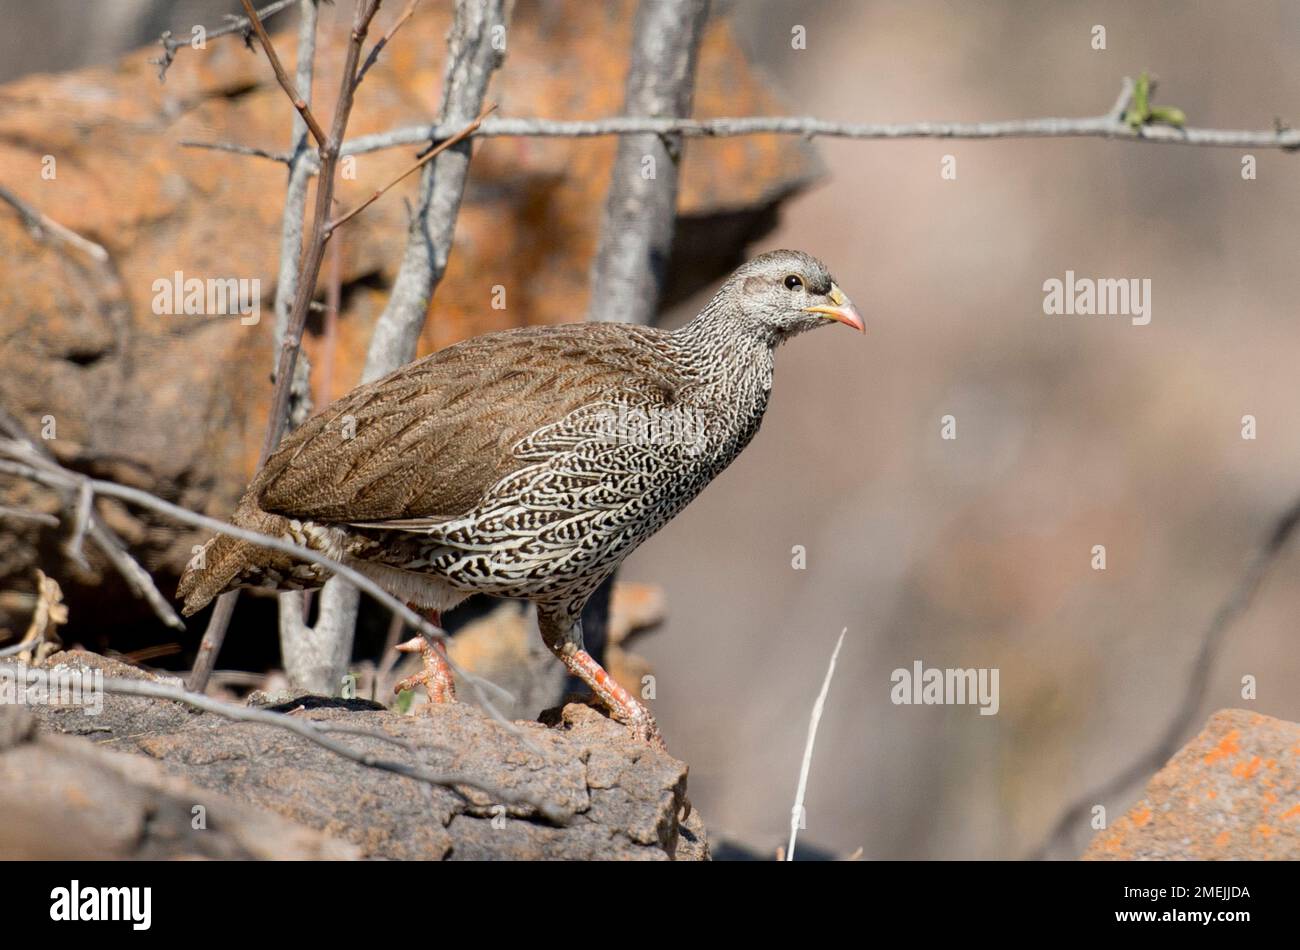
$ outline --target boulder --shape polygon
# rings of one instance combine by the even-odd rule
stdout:
[[[1083,860],[1300,860],[1300,725],[1250,711],[1231,709],[1214,713],[1203,731],[1166,764],[1149,782],[1142,799],[1111,826],[1095,835]]]

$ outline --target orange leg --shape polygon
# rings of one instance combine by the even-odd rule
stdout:
[[[394,686],[394,694],[423,685],[431,703],[456,702],[454,678],[446,657],[445,646],[442,642],[432,643],[420,634],[408,641],[397,645],[396,650],[406,653],[420,653],[423,667],[421,672],[400,681]],[[442,627],[439,611],[428,611],[425,616],[436,626]]]
[[[583,648],[567,653],[560,653],[559,657],[569,671],[588,685],[609,711],[613,718],[627,725],[634,736],[666,752],[666,746],[653,716],[647,708],[635,698],[609,674]]]
[[[558,607],[538,604],[539,629],[546,645],[574,676],[586,683],[613,718],[627,725],[634,736],[664,751],[665,745],[653,716],[648,709],[616,681],[584,648],[580,624],[577,619],[581,609],[571,604]]]

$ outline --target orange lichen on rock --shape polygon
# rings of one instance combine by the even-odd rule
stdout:
[[[1086,860],[1181,859],[1300,859],[1300,791],[1300,756],[1297,741],[1300,725],[1241,710],[1224,710],[1212,715],[1204,730],[1181,750],[1149,781],[1143,797],[1130,811],[1095,836],[1084,856]]]

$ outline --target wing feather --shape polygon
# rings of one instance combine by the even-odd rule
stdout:
[[[665,344],[667,333],[650,328],[616,324],[579,324],[508,331],[473,338],[403,367],[384,378],[351,391],[287,437],[253,481],[254,494],[263,511],[322,522],[404,524],[415,530],[466,514],[492,485],[522,465],[512,450],[521,440],[580,407],[618,394],[672,393],[681,385]]]

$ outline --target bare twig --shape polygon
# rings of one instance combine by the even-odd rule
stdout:
[[[224,534],[310,562],[346,578],[399,615],[426,636],[443,637],[444,633],[366,576],[338,561],[294,543],[193,512],[139,489],[81,475],[51,463],[45,464],[22,443],[0,438],[0,454],[16,461],[0,461],[0,471],[53,487],[80,492],[85,485],[94,494],[118,498],[170,516],[183,523]]]
[[[374,738],[412,750],[416,748],[405,740],[377,731],[335,724],[320,724],[288,714],[234,704],[165,684],[109,677],[103,680],[104,693],[175,701],[230,720],[263,724],[289,731],[337,755],[366,767],[388,772],[459,792],[458,786],[477,789],[495,801],[533,808],[552,822],[562,823],[566,816],[552,804],[496,786],[470,774],[435,772],[422,767],[381,758],[352,748],[327,734],[333,732]]]
[[[708,119],[617,117],[593,120],[563,120],[499,117],[485,121],[475,137],[588,137],[652,135],[680,135],[686,138],[718,138],[766,134],[875,140],[920,139],[1096,138],[1205,147],[1300,149],[1300,129],[1247,130],[1143,125],[1135,129],[1108,114],[1089,118],[1045,118],[983,122],[843,123],[808,117],[732,117]],[[350,139],[343,145],[343,155],[353,155],[428,141],[429,129],[412,126]],[[435,139],[452,131],[441,126],[432,132]]]
[[[259,460],[259,467],[277,446],[285,429],[291,385],[311,300],[322,265],[327,238],[325,229],[330,217],[335,181],[335,172],[356,89],[356,73],[361,50],[370,24],[378,9],[381,0],[358,0],[341,78],[341,86],[328,138],[319,138],[320,178],[317,188],[311,236],[299,270],[291,313],[280,346],[268,427]],[[310,127],[312,121],[304,117]]]
[[[48,513],[29,511],[0,504],[0,519],[7,518],[15,520],[33,521],[48,527],[56,527],[61,523],[57,517]]]
[[[763,116],[699,119],[623,116],[590,120],[560,120],[544,118],[492,117],[483,122],[474,137],[550,137],[567,138],[651,135],[679,135],[686,138],[718,138],[766,134],[846,138],[859,140],[1049,138],[1085,137],[1204,147],[1300,149],[1300,129],[1280,128],[1257,130],[1182,127],[1148,124],[1134,128],[1121,120],[1134,84],[1125,78],[1119,100],[1123,105],[1098,116],[1078,118],[1042,118],[980,122],[847,123],[801,116]],[[432,130],[422,126],[410,126],[362,136],[343,142],[342,155],[354,155],[419,144],[455,133],[445,122]],[[290,156],[244,145],[185,141],[183,145],[247,154],[287,163]]]
[[[411,217],[403,257],[392,292],[372,334],[363,371],[363,383],[375,380],[414,358],[431,300],[447,266],[471,156],[471,145],[458,139],[455,145],[442,148],[436,161],[424,164],[414,213]],[[438,124],[455,127],[447,136],[432,136],[427,126],[422,142],[445,140],[444,146],[468,124],[482,125],[483,109],[491,77],[502,61],[503,52],[493,47],[493,32],[507,26],[508,8],[504,0],[457,0],[452,27],[447,38],[448,54],[444,71]]]
[[[847,631],[847,627],[841,632],[834,649],[822,685],[811,712],[809,727],[802,759],[795,800],[791,810],[790,839],[785,854],[785,861],[794,861],[797,834],[804,814],[804,801],[818,727],[823,714],[825,702],[841,648]]]
[[[279,270],[275,300],[274,360],[277,364],[298,289],[298,279],[303,249],[308,185],[312,172],[309,131],[301,115],[295,113],[291,133],[292,157],[281,227]],[[296,687],[333,695],[350,659],[352,639],[348,638],[340,656],[330,656],[330,664],[322,665],[313,654],[313,631],[306,623],[306,594],[302,592],[285,592],[278,597],[278,625],[282,662],[290,683]],[[314,0],[300,0],[303,4],[298,37],[295,81],[310,101],[315,58],[317,11]],[[300,353],[290,382],[287,424],[294,429],[309,417],[313,402],[310,380],[311,368],[305,354]],[[330,618],[322,613],[317,627],[329,626]]]
[[[308,129],[301,113],[295,111],[292,123],[288,180],[281,226],[280,253],[274,305],[274,340],[277,354],[288,324],[291,303],[294,298],[302,248],[307,189],[314,166],[309,162]],[[204,692],[223,645],[239,595],[237,590],[220,595],[210,616],[186,686],[196,692]],[[309,105],[312,95],[318,9],[316,0],[299,0],[300,5],[295,82]],[[291,381],[288,413],[292,421],[309,416],[311,401],[307,378],[310,370],[302,359],[295,368],[295,378]],[[288,657],[293,651],[283,649],[286,634],[283,611],[281,617],[282,652]]]
[[[170,516],[183,523],[228,535],[313,563],[345,578],[400,616],[423,636],[432,639],[445,638],[446,634],[400,600],[394,597],[369,578],[349,566],[303,546],[190,511],[143,490],[81,475],[46,459],[25,443],[9,439],[0,439],[0,455],[15,461],[0,460],[0,471],[53,487],[79,492],[85,484],[92,493],[121,499]],[[459,677],[470,685],[485,710],[508,729],[518,732],[486,695],[485,686],[513,703],[513,696],[501,687],[461,669],[449,660],[448,664]]]
[[[182,139],[177,143],[182,147],[219,151],[246,156],[263,158],[287,164],[292,160],[289,153],[281,152],[233,143],[219,142],[208,142],[186,139]]]
[[[40,239],[50,235],[81,251],[99,263],[103,264],[109,262],[109,254],[102,246],[81,236],[50,218],[7,189],[0,186],[0,199],[12,206],[19,214],[30,231]]]
[[[84,555],[82,548],[92,510],[93,496],[88,486],[83,484],[78,492],[74,520],[73,531],[65,547],[66,555],[85,569],[89,571],[90,566]]]
[[[159,81],[165,80],[167,70],[174,60],[175,54],[179,49],[189,46],[192,41],[193,29],[190,36],[176,39],[170,31],[165,31],[158,39],[164,50],[162,57],[148,62],[159,66]],[[204,41],[236,33],[248,36],[251,24],[247,18],[228,16],[229,23],[224,27],[204,31]],[[297,2],[297,0],[276,0],[257,11],[259,19],[264,21]]]
[[[150,575],[130,555],[125,544],[99,517],[92,509],[88,518],[88,534],[92,542],[124,579],[134,595],[145,599],[158,618],[167,626],[183,631],[186,627],[172,607],[157,589]],[[0,431],[22,448],[32,463],[59,469],[49,454],[30,440],[21,426],[4,410],[0,408]]]
[[[1086,792],[1063,811],[1046,839],[1030,855],[1031,859],[1041,860],[1067,845],[1095,805],[1109,800],[1161,768],[1179,749],[1186,733],[1194,723],[1205,695],[1213,666],[1227,632],[1249,607],[1272,565],[1300,524],[1300,498],[1297,498],[1275,521],[1266,539],[1255,552],[1241,577],[1212,617],[1204,633],[1183,697],[1168,726],[1155,743],[1136,760],[1117,775]]]
[[[362,202],[326,225],[325,234],[327,240],[336,229],[358,214],[407,177],[443,152],[470,137],[488,114],[496,108],[495,104],[486,107],[478,117],[449,138],[441,142],[418,159],[387,184],[375,191]]]
[[[391,27],[376,43],[358,72],[356,81],[359,85],[366,74],[375,63],[383,49],[396,33],[413,15],[420,0],[408,0],[406,7]]]
[[[587,321],[652,322],[667,271],[675,220],[681,137],[676,131],[621,137],[614,162],[592,277]],[[627,116],[662,117],[690,114],[698,46],[708,11],[708,0],[642,0],[637,8],[630,64],[626,82],[624,111]],[[654,174],[646,176],[644,162],[653,161]]]
[[[275,50],[274,46],[250,0],[241,0],[247,16],[261,44],[278,82],[289,98],[311,132],[318,146],[324,147],[327,141],[325,133],[317,121],[307,100],[299,92],[295,83],[287,74]]]
[[[194,664],[187,679],[187,688],[195,692],[201,693],[205,691],[219,655],[239,596],[239,590],[231,590],[221,594],[217,598],[206,629],[197,651]]]

